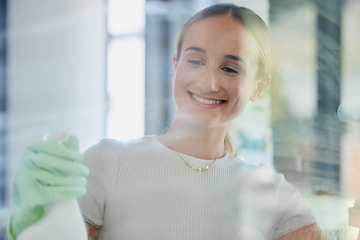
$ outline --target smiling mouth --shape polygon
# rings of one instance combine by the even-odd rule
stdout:
[[[209,105],[216,105],[221,104],[226,102],[226,100],[212,99],[205,99],[191,92],[189,92],[189,93],[194,100],[201,103]]]

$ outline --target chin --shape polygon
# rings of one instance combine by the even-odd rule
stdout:
[[[201,114],[197,113],[193,115],[187,115],[185,119],[184,119],[188,125],[199,128],[212,128],[227,127],[230,123],[230,121],[217,118],[216,118],[213,116],[209,116],[209,114]]]

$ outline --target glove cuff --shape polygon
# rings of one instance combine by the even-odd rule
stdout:
[[[40,220],[44,214],[44,209],[42,206],[38,206],[31,209],[20,211],[13,211],[13,212],[10,217],[8,227],[8,234],[12,240],[16,240],[22,231],[26,229],[26,228]]]

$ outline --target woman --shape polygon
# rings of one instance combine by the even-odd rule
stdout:
[[[270,61],[268,41],[268,31],[263,20],[250,10],[230,4],[218,4],[202,10],[188,21],[181,30],[173,59],[174,75],[173,84],[174,98],[177,108],[174,125],[162,136],[149,136],[126,142],[105,139],[85,152],[83,164],[79,163],[82,157],[78,150],[78,140],[74,137],[37,143],[28,147],[20,160],[13,182],[13,207],[9,223],[9,239],[16,239],[47,216],[47,206],[82,196],[87,191],[86,195],[78,200],[86,223],[89,238],[106,239],[245,239],[323,239],[322,233],[298,192],[280,175],[263,166],[253,166],[234,156],[228,130],[232,120],[242,112],[248,100],[255,101],[270,82]],[[56,230],[43,229],[61,239],[61,231],[68,232],[73,227],[65,224],[64,218],[59,220]]]
[[[174,69],[173,88],[174,98],[177,108],[174,124],[166,133],[160,136],[150,136],[126,142],[105,139],[85,152],[83,162],[90,170],[87,187],[88,192],[79,202],[87,225],[89,238],[106,239],[322,239],[322,235],[312,215],[297,191],[284,180],[282,175],[273,172],[265,166],[252,166],[233,156],[233,148],[228,136],[229,127],[233,119],[240,115],[249,100],[255,101],[270,82],[270,62],[267,27],[260,17],[248,9],[229,4],[219,4],[207,8],[199,12],[184,25],[179,34],[176,51],[172,59]]]

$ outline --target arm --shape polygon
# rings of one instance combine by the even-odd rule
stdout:
[[[91,240],[95,240],[97,237],[99,230],[100,229],[95,226],[85,221],[86,227],[87,227],[88,239]]]
[[[289,233],[277,239],[280,240],[305,240],[326,240],[328,239],[326,236],[317,224],[313,224],[306,226]]]

